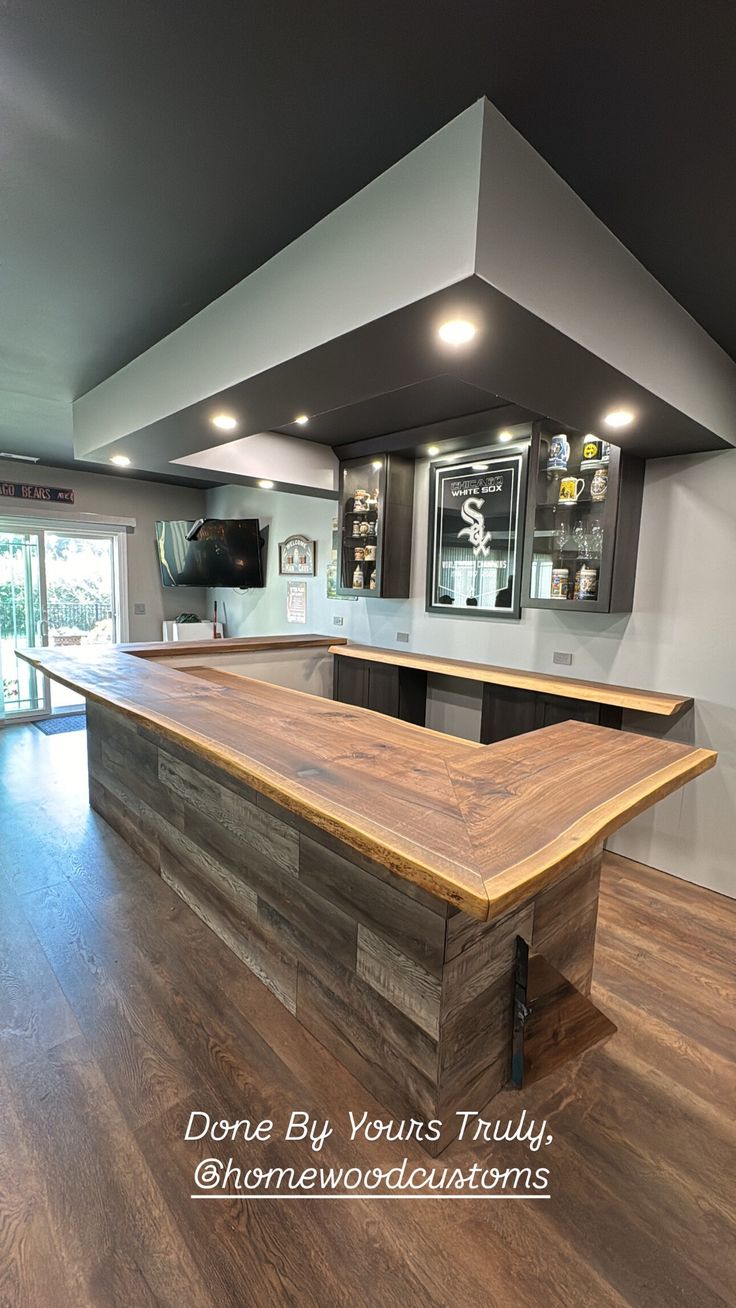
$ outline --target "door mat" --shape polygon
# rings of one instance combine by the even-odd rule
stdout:
[[[46,735],[61,734],[86,729],[86,716],[83,712],[51,718],[34,723],[35,727]]]

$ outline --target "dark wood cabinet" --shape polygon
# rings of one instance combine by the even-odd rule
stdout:
[[[647,714],[673,721],[692,708],[693,701],[686,697],[599,683],[451,660],[432,655],[404,653],[361,646],[340,645],[334,648],[334,698],[422,725],[426,719],[427,676],[459,678],[482,686],[480,744],[490,744],[570,720],[621,730],[624,714]]]
[[[426,691],[427,673],[419,669],[407,668],[350,658],[334,657],[334,699],[398,718],[416,725],[424,725],[426,713]]]
[[[528,486],[522,594],[522,606],[588,612],[631,612],[633,603],[645,462],[598,437],[575,432],[544,422],[533,423]]]
[[[622,708],[587,700],[577,699],[501,685],[485,683],[483,689],[480,737],[481,744],[490,744],[558,723],[571,720],[620,729],[622,724]]]
[[[414,477],[414,460],[393,454],[387,454],[373,459],[366,458],[343,461],[340,466],[339,538],[339,566],[338,589],[341,594],[371,596],[382,598],[408,598],[410,586]]]

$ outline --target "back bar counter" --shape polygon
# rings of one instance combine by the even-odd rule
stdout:
[[[454,1112],[483,1107],[510,1080],[522,1087],[615,1030],[590,997],[603,841],[627,820],[714,765],[715,753],[584,722],[564,721],[484,746],[330,699],[333,639],[303,636],[167,645],[24,651],[22,658],[87,698],[90,803],[294,1014],[388,1109],[405,1118],[443,1120],[438,1152],[454,1137]],[[317,693],[272,680],[299,682]]]

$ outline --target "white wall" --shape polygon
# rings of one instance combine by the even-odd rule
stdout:
[[[164,589],[161,584],[155,542],[155,522],[160,519],[195,519],[204,513],[205,493],[201,490],[136,480],[126,475],[108,475],[0,461],[0,481],[21,482],[71,488],[75,493],[75,506],[47,505],[0,497],[0,517],[21,516],[25,512],[41,519],[46,511],[49,517],[73,520],[77,514],[92,514],[117,518],[135,519],[135,529],[127,535],[129,607],[129,633],[131,641],[161,640],[163,619],[174,619],[182,611],[205,613],[208,592],[199,588]],[[145,604],[145,615],[135,615],[135,604]]]
[[[428,491],[427,465],[417,464],[412,599],[404,601],[328,601],[325,596],[325,570],[334,505],[270,493],[257,492],[229,486],[209,494],[210,513],[253,512],[274,525],[274,541],[294,530],[310,531],[318,540],[318,577],[309,583],[307,629],[385,647],[407,648],[396,643],[396,631],[410,632],[409,649],[550,672],[554,650],[573,652],[571,675],[694,696],[696,710],[671,729],[672,736],[719,750],[718,767],[629,824],[611,843],[618,851],[687,879],[736,896],[736,590],[732,575],[736,552],[736,451],[721,453],[652,461],[647,466],[634,612],[630,615],[562,614],[526,610],[520,622],[427,614],[424,609]],[[227,599],[230,635],[285,632],[285,583],[271,549],[268,590]],[[474,690],[459,683],[432,705],[429,723],[462,733],[477,716],[472,715]],[[650,718],[638,726],[659,734],[662,725]],[[335,614],[345,619],[340,632],[331,624]]]

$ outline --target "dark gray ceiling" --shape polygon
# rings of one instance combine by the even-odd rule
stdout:
[[[485,93],[652,272],[732,355],[736,357],[736,278],[734,130],[736,119],[736,5],[726,0],[643,3],[639,0],[557,0],[552,4],[491,0],[450,5],[431,0],[420,3],[275,0],[260,4],[215,0],[38,0],[32,5],[9,0],[0,16],[0,101],[2,132],[0,391],[66,401],[90,388],[206,305]],[[54,427],[46,409],[38,408],[38,439]]]

